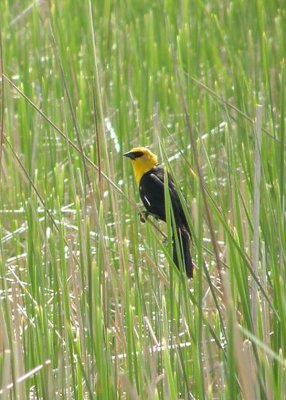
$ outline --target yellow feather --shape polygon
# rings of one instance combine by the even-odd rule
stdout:
[[[143,147],[132,148],[131,152],[141,152],[144,154],[140,157],[132,160],[131,159],[136,181],[138,186],[143,175],[154,167],[158,163],[157,158],[158,157],[147,148]]]

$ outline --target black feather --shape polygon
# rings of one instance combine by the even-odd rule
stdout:
[[[181,256],[185,267],[186,273],[190,279],[193,275],[193,265],[190,250],[190,244],[191,234],[184,211],[173,181],[170,175],[168,173],[168,185],[173,212],[176,226],[173,226],[173,256],[174,262],[179,268],[179,260],[175,243],[174,233],[174,229],[176,229],[178,235],[181,252]],[[156,166],[144,174],[141,179],[139,185],[139,191],[142,202],[149,213],[158,218],[166,222],[165,198],[164,189],[165,172],[163,166]]]

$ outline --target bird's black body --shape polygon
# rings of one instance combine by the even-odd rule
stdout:
[[[165,170],[162,166],[157,165],[144,174],[141,179],[139,185],[139,191],[141,199],[148,212],[157,218],[166,222],[165,198],[164,189]],[[170,198],[172,205],[176,228],[181,249],[182,259],[185,266],[187,277],[193,277],[193,265],[189,248],[191,235],[181,202],[176,190],[174,183],[170,175],[168,173],[168,183]],[[173,235],[173,255],[174,263],[179,266],[177,251],[174,234]]]

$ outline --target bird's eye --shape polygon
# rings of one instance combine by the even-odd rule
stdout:
[[[136,151],[138,152],[134,152],[133,155],[134,158],[139,158],[143,156],[145,154],[141,151]]]

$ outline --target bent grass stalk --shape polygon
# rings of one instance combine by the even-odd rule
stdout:
[[[4,144],[1,154],[1,220],[0,307],[0,389],[7,398],[86,398],[95,399],[238,398],[256,395],[269,398],[283,398],[285,394],[285,253],[285,128],[284,96],[285,85],[283,5],[273,2],[267,6],[268,18],[264,14],[265,4],[245,6],[236,0],[232,7],[217,0],[208,5],[197,1],[170,2],[163,8],[152,2],[89,2],[87,6],[67,0],[52,5],[44,2],[31,4],[26,0],[21,4],[6,1],[1,10],[2,49],[1,54],[1,137]],[[134,145],[152,145],[161,144],[163,159],[173,176],[194,237],[192,252],[196,266],[194,279],[190,285],[172,264],[172,246],[161,241],[170,232],[172,212],[166,226],[153,221],[141,225],[138,215],[139,198],[130,167],[120,153]],[[253,129],[256,103],[264,103],[261,153],[260,224],[252,224],[255,140]],[[251,254],[253,233],[258,230],[260,243],[258,271],[252,269]],[[251,284],[257,286],[256,330],[252,323]],[[55,31],[58,59],[54,55],[50,27]],[[107,117],[120,150],[103,123]],[[248,377],[243,369],[244,361],[252,366]],[[210,134],[224,120],[228,127]],[[85,186],[89,176],[90,187]]]

